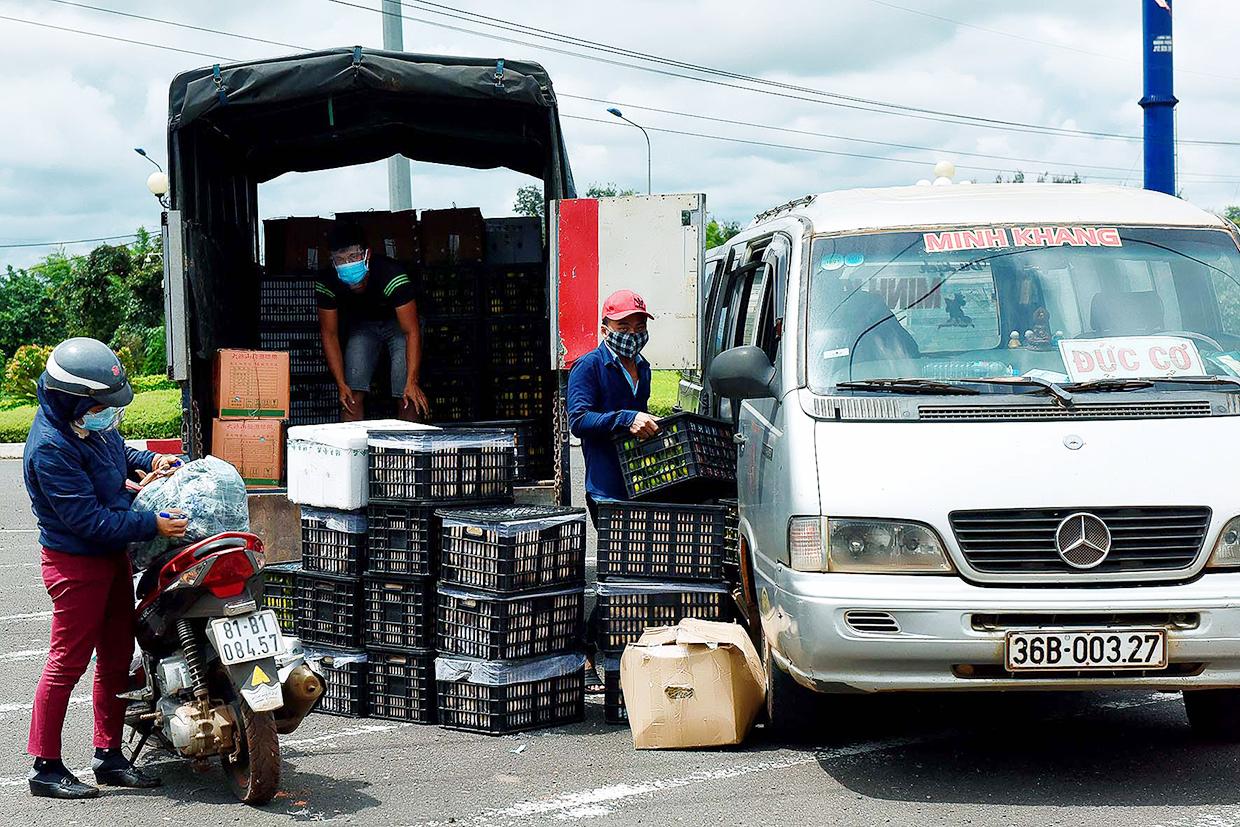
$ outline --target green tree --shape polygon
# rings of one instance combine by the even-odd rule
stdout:
[[[35,270],[16,270],[10,266],[0,278],[0,358],[7,359],[22,345],[31,343],[50,344],[58,332],[55,328],[56,308],[48,286]]]
[[[1233,205],[1225,208],[1223,213],[1223,217],[1239,227],[1240,227],[1240,206]]]
[[[630,189],[620,189],[613,181],[605,184],[591,184],[585,193],[585,197],[590,198],[613,197],[632,196],[638,194],[636,190]]]
[[[712,217],[706,225],[706,233],[705,246],[708,250],[723,244],[741,231],[740,223],[735,221],[725,221],[721,223]]]
[[[132,263],[127,272],[116,273],[125,294],[125,301],[122,310],[124,322],[130,325],[147,328],[162,324],[164,314],[162,240],[140,226],[137,230],[137,239],[130,247],[130,259]]]
[[[133,266],[132,255],[127,247],[104,244],[96,248],[77,266],[73,267],[68,280],[59,291],[63,309],[67,312],[68,332],[74,335],[89,336],[105,342],[110,341],[122,318],[125,299],[124,284],[130,276]]]
[[[544,218],[545,214],[545,205],[542,188],[534,185],[520,187],[517,191],[513,210],[517,215]]]

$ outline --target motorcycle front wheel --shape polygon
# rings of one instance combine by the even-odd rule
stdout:
[[[256,713],[244,701],[235,704],[232,708],[238,724],[239,751],[236,758],[229,754],[221,755],[224,773],[235,796],[244,803],[252,805],[268,804],[278,790],[281,764],[278,736],[273,716],[269,713]]]

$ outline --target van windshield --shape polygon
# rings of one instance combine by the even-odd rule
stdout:
[[[812,248],[807,319],[808,384],[817,393],[831,392],[840,383],[887,379],[964,380],[1027,376],[1058,383],[1183,376],[1240,376],[1240,251],[1226,231],[1088,226],[986,226],[815,238]]]

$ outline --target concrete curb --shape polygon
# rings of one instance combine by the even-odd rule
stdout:
[[[182,442],[179,438],[171,439],[126,440],[126,444],[139,450],[150,450],[159,453],[165,453],[178,454],[182,453]],[[0,459],[22,459],[25,443],[0,443]]]

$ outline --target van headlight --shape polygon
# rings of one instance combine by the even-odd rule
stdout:
[[[789,554],[791,567],[798,571],[853,573],[896,573],[900,574],[947,573],[954,571],[941,540],[933,529],[922,524],[898,521],[866,519],[842,519],[818,517],[794,517],[789,524]]]
[[[1240,566],[1240,517],[1235,517],[1226,524],[1220,534],[1205,568],[1228,568]]]

